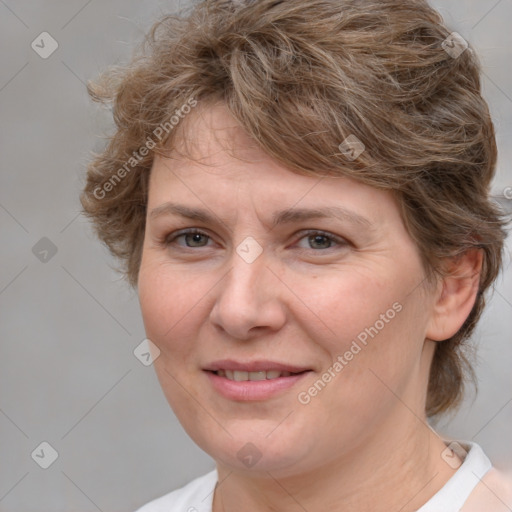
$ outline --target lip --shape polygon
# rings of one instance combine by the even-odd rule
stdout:
[[[219,360],[211,363],[202,369],[212,372],[220,370],[245,371],[251,372],[264,371],[287,371],[291,373],[299,373],[311,370],[311,367],[294,366],[289,364],[266,360],[258,360],[245,362],[228,359],[224,360]]]
[[[225,377],[218,376],[217,374],[210,371],[205,372],[215,390],[227,399],[238,401],[263,401],[275,396],[291,388],[308,375],[309,371],[295,375],[260,381],[232,381]]]
[[[229,360],[217,361],[207,366],[204,370],[212,386],[219,394],[228,399],[236,401],[263,401],[279,395],[293,387],[300,381],[310,374],[312,368],[301,367],[273,361],[266,361],[262,360],[249,362],[244,362]],[[233,381],[213,373],[218,370],[247,371],[269,371],[273,370],[290,372],[292,375],[285,377],[281,377],[260,381]]]

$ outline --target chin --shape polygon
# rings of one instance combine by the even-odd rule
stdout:
[[[301,470],[302,461],[307,468],[308,454],[315,453],[315,447],[308,445],[307,440],[315,438],[288,426],[276,428],[280,421],[270,420],[237,421],[235,425],[226,424],[225,427],[229,434],[220,427],[198,431],[197,427],[187,431],[190,436],[199,447],[208,454],[218,463],[223,465],[232,471],[241,472],[249,472],[255,475],[262,471],[268,477],[267,471],[277,475],[285,476],[294,474]]]

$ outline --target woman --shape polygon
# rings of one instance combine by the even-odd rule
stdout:
[[[91,164],[81,201],[102,239],[122,262],[129,281],[136,286],[158,378],[171,407],[192,439],[216,461],[216,470],[141,508],[141,512],[177,510],[227,512],[235,510],[432,511],[509,510],[512,504],[510,482],[496,470],[476,443],[444,441],[426,421],[458,405],[470,367],[463,349],[484,307],[484,295],[500,270],[505,224],[487,195],[497,159],[494,131],[480,88],[478,63],[464,39],[446,29],[439,15],[423,1],[264,0],[255,2],[201,2],[184,17],[165,17],[151,29],[145,50],[125,68],[113,70],[89,90],[96,99],[113,102],[116,131],[106,149]]]

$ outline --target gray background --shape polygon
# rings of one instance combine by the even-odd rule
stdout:
[[[35,0],[30,2],[0,0],[0,163],[1,167],[0,212],[1,233],[0,310],[0,511],[129,511],[213,468],[213,461],[189,440],[165,401],[152,368],[141,365],[132,352],[145,336],[136,296],[113,269],[114,262],[93,236],[90,227],[79,213],[78,195],[83,184],[85,166],[91,149],[99,149],[110,122],[107,113],[94,106],[86,95],[84,83],[110,64],[125,61],[156,15],[176,9],[178,2],[166,1]],[[459,439],[472,439],[480,443],[497,466],[512,471],[512,378],[511,373],[512,281],[509,243],[504,271],[474,341],[479,345],[479,395],[468,399],[457,415],[438,426],[444,435]],[[484,93],[490,104],[497,128],[500,157],[494,192],[499,197],[511,183],[512,74],[510,69],[512,41],[512,0],[490,1],[451,0],[434,2],[449,25],[465,37],[480,54],[484,67]],[[48,469],[39,468],[30,455],[42,441],[48,441],[60,455]],[[60,46],[48,59],[42,59],[31,47],[31,43],[42,31],[48,31]],[[31,250],[43,236],[51,240],[58,252],[43,262]],[[509,210],[512,201],[502,200]]]

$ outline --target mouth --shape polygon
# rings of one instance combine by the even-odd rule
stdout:
[[[246,401],[265,400],[288,390],[313,370],[285,364],[261,361],[250,363],[243,363],[231,361],[224,361],[211,364],[205,371],[214,389],[226,398],[238,401]]]
[[[308,370],[301,372],[296,372],[274,370],[262,371],[252,371],[226,370],[221,369],[213,372],[220,377],[223,377],[229,380],[238,382],[251,381],[257,381],[272,380],[284,377],[289,377],[293,375],[298,375],[303,373]]]

